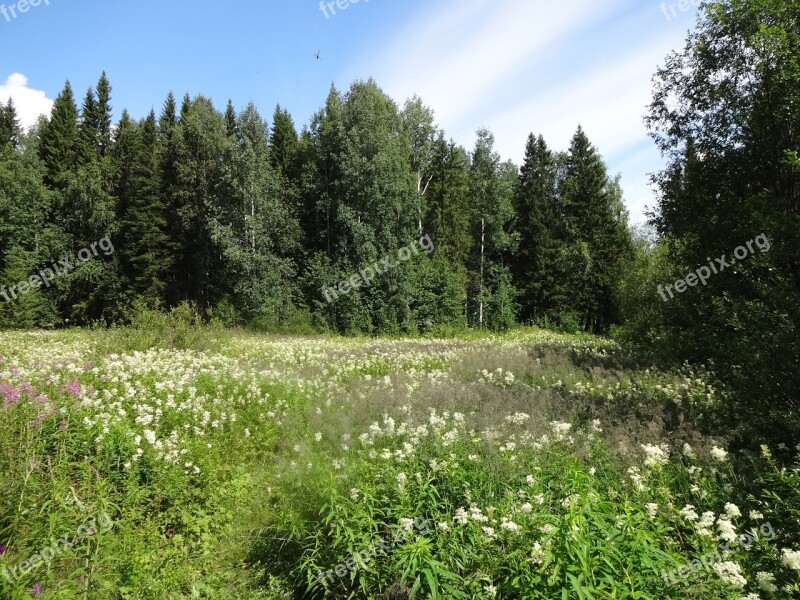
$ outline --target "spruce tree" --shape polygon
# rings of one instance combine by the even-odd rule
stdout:
[[[55,100],[50,118],[42,133],[40,148],[41,157],[46,167],[46,173],[45,182],[53,188],[63,190],[67,185],[70,176],[74,174],[78,160],[78,113],[70,83],[67,81],[64,88]]]
[[[81,165],[89,163],[97,157],[98,121],[98,110],[94,90],[90,86],[85,96],[81,111],[81,119],[78,132],[79,142],[78,158]]]
[[[520,302],[521,306],[520,319],[525,322],[535,321],[556,309],[554,298],[555,289],[560,285],[561,275],[556,268],[560,229],[557,217],[556,160],[542,136],[536,138],[532,133],[527,140],[524,163],[521,168],[515,198],[516,217],[514,228],[520,235],[519,248],[514,259],[514,271],[516,284],[521,293]]]
[[[274,112],[269,142],[270,146],[270,161],[273,167],[291,179],[295,179],[297,174],[293,164],[298,148],[299,141],[297,131],[290,113],[278,104]]]
[[[95,119],[95,125],[97,133],[95,141],[96,148],[100,156],[105,157],[111,148],[111,128],[112,118],[111,114],[112,108],[110,104],[111,96],[111,86],[104,70],[98,81],[96,88],[96,98],[97,96]]]
[[[6,145],[10,145],[16,149],[20,138],[22,134],[22,130],[18,120],[16,110],[10,97],[6,105],[0,104],[0,148]]]

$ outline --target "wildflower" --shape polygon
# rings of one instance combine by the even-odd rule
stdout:
[[[734,504],[730,503],[726,503],[725,508],[725,514],[730,518],[741,517],[741,513],[738,507]]]
[[[534,487],[536,483],[535,479],[532,475],[528,475],[526,478],[526,482],[529,487]]]
[[[532,509],[532,505],[528,502],[527,502],[521,506],[520,510],[524,513],[531,513],[533,508]]]
[[[553,533],[556,529],[553,525],[549,524],[545,524],[539,528],[540,531],[546,535]]]
[[[458,523],[463,525],[467,523],[468,517],[465,508],[458,508],[454,517],[453,520]]]
[[[489,517],[482,514],[481,509],[474,505],[470,507],[470,519],[480,522],[489,522]]]
[[[658,509],[659,507],[657,503],[647,503],[645,506],[646,509],[650,518],[651,519],[655,519],[657,515]]]
[[[692,505],[687,505],[678,512],[686,520],[691,522],[698,521],[699,517],[698,513],[694,509],[696,508]]]
[[[703,536],[712,537],[713,535],[711,528],[715,520],[715,516],[714,512],[710,511],[705,511],[702,515],[700,519],[696,525],[697,533]]]
[[[596,469],[595,467],[591,467],[589,470],[589,474],[592,476],[594,476],[596,473]]]
[[[0,555],[1,555],[5,554],[7,550],[7,546],[5,545],[0,545]]]
[[[580,496],[576,494],[572,494],[564,499],[562,502],[562,507],[568,509],[575,505],[580,498]]]
[[[725,561],[714,564],[713,569],[723,581],[732,585],[743,587],[747,584],[747,580],[741,575],[741,567],[736,563],[729,561]]]
[[[441,522],[437,524],[437,527],[444,532],[446,532],[450,531],[450,528],[447,522]]]
[[[641,448],[645,451],[646,457],[644,465],[653,468],[659,467],[667,463],[668,459],[668,452],[663,446],[645,445],[641,445]]]
[[[746,595],[742,597],[742,600],[761,600],[761,598],[758,594],[753,592]]]
[[[749,514],[750,519],[753,520],[761,520],[765,517],[764,516],[761,512],[755,510],[751,510]]]
[[[719,534],[719,538],[725,541],[730,542],[734,542],[738,538],[738,534],[736,532],[735,527],[728,519],[720,518],[717,522],[717,527]]]
[[[397,482],[399,487],[401,491],[403,490],[407,481],[407,476],[405,473],[401,472],[396,477]]]
[[[782,549],[782,555],[783,553],[782,561],[784,565],[791,569],[795,570],[800,571],[800,551],[794,551],[790,549]]]
[[[405,518],[401,518],[400,520],[400,524],[402,528],[406,531],[411,531],[412,528],[414,524],[414,520],[413,519]]]
[[[542,563],[546,557],[546,553],[539,542],[535,542],[532,550],[531,555],[530,562],[536,565]]]
[[[360,493],[358,489],[354,488],[350,488],[350,496],[351,500],[356,501],[358,501]]]
[[[771,459],[772,457],[769,447],[765,444],[763,444],[760,446],[762,457],[766,459]]]
[[[485,592],[487,593],[490,598],[495,598],[497,593],[497,592],[496,588],[492,585],[488,585],[484,587]]]
[[[514,533],[519,533],[520,528],[517,524],[508,519],[509,518],[503,517],[501,525],[501,529]]]
[[[778,587],[774,584],[775,576],[771,573],[761,571],[756,574],[756,580],[760,590],[770,593],[777,591]]]
[[[482,529],[489,539],[496,539],[497,535],[494,529],[490,527],[486,526],[482,527]]]
[[[629,467],[628,474],[636,490],[641,492],[647,489],[643,482],[643,478],[640,473],[638,467]]]
[[[41,593],[42,587],[40,583],[38,583],[34,585],[34,587],[29,591],[31,592],[33,596],[39,596]]]
[[[712,457],[719,462],[726,462],[728,455],[727,451],[716,446],[713,446],[710,453]]]
[[[682,452],[685,456],[691,459],[695,459],[696,455],[693,449],[688,443],[684,443],[683,447]]]

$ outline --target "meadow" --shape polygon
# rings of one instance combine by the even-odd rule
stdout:
[[[449,338],[354,338],[262,335],[209,329],[164,316],[158,326],[49,332],[1,332],[0,341],[0,597],[9,599],[346,598],[712,599],[800,598],[799,448],[742,444],[742,434],[725,427],[726,394],[711,371],[688,366],[665,372],[643,364],[609,339],[524,328],[500,335],[471,333]]]

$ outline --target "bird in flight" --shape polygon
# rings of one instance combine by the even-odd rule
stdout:
[[[316,59],[318,60],[322,60],[320,56],[321,51],[318,51],[316,54]]]

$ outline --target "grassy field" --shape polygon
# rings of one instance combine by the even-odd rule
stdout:
[[[662,372],[640,363],[608,340],[526,329],[499,336],[407,340],[261,336],[185,328],[165,337],[138,330],[0,333],[0,597],[64,599],[493,598],[715,599],[800,598],[800,479],[797,447],[737,449],[724,419],[726,395],[709,371]]]

